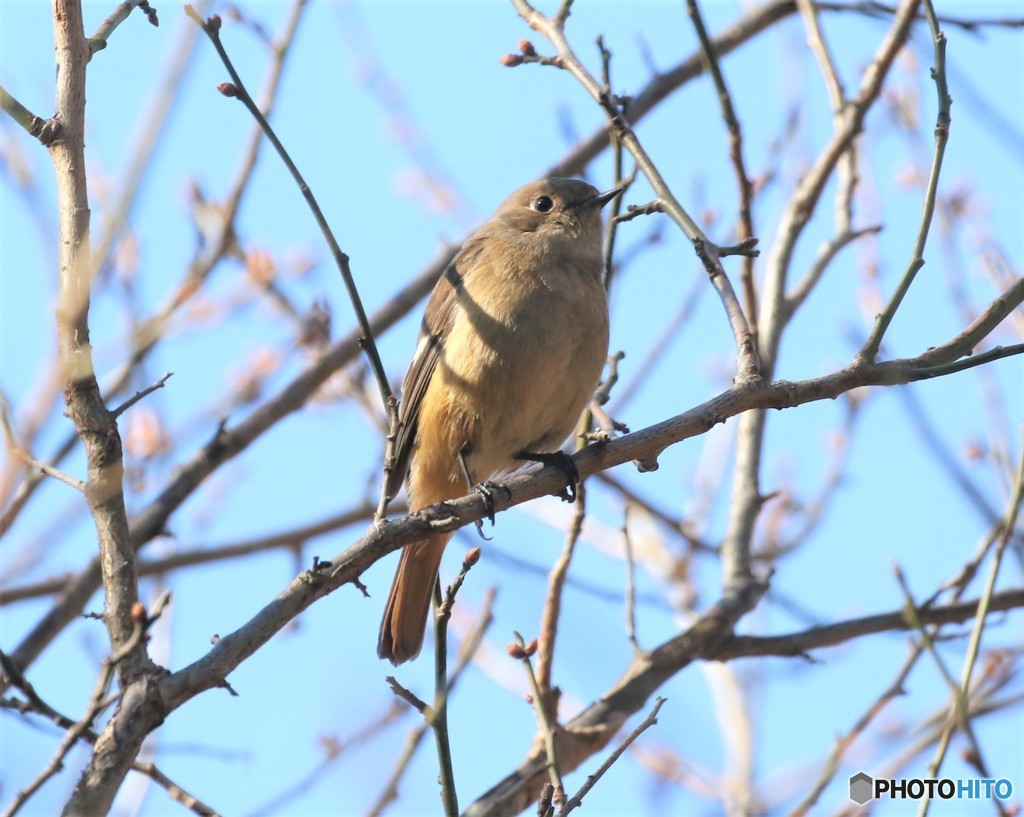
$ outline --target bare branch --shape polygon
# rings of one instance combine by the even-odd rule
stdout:
[[[657,723],[657,716],[666,699],[658,696],[649,715],[630,733],[598,768],[593,775],[589,775],[587,780],[577,793],[570,798],[559,813],[559,817],[568,814],[576,808],[582,805],[583,798],[619,758],[626,749],[645,731]]]
[[[159,26],[156,12],[149,4],[148,0],[125,0],[117,6],[112,14],[105,19],[96,32],[88,41],[91,53],[95,53],[107,47],[109,38],[113,32],[121,23],[125,21],[134,9],[138,8],[145,13],[150,24],[154,26]]]
[[[114,418],[118,417],[122,414],[129,408],[150,394],[159,389],[163,388],[166,382],[173,374],[173,372],[168,372],[157,381],[144,389],[139,391],[134,395],[111,412]]]
[[[752,196],[752,186],[746,167],[743,151],[742,130],[736,115],[732,99],[716,54],[707,31],[696,0],[687,0],[687,10],[701,45],[701,52],[716,88],[723,117],[729,136],[730,149],[729,153],[736,177],[739,194],[740,240],[752,239],[755,235],[751,206]],[[753,254],[745,253],[741,275],[746,305],[746,317],[756,345],[757,319],[757,299],[753,274]]]
[[[929,17],[934,43],[935,65],[931,73],[936,86],[938,100],[935,130],[935,145],[931,169],[924,200],[920,225],[909,265],[883,311],[877,318],[873,330],[860,354],[867,359],[874,360],[880,348],[883,337],[918,272],[924,265],[924,252],[934,212],[937,189],[951,122],[950,113],[951,100],[947,87],[945,56],[946,38],[935,19],[930,0],[924,0],[925,14]]]
[[[514,6],[526,23],[549,39],[557,52],[557,62],[550,63],[570,72],[604,111],[619,141],[631,155],[655,191],[665,211],[693,243],[723,304],[735,339],[737,351],[737,378],[741,381],[760,377],[757,345],[731,284],[720,263],[721,250],[704,233],[675,197],[653,161],[642,146],[626,114],[608,89],[601,86],[582,64],[565,38],[564,29],[565,18],[558,14],[550,18],[543,16],[526,0],[512,0]]]

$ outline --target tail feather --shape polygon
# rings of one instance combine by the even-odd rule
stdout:
[[[433,592],[443,552],[450,535],[441,535],[407,545],[403,551],[386,604],[380,630],[377,653],[379,657],[398,665],[416,657],[422,648],[426,627],[430,614]]]

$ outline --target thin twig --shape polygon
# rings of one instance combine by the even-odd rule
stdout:
[[[73,746],[91,730],[92,723],[101,712],[119,699],[120,692],[108,697],[107,691],[119,664],[131,657],[142,641],[151,624],[158,619],[170,599],[170,591],[165,591],[154,605],[152,614],[148,616],[144,614],[135,618],[133,632],[129,639],[120,645],[111,656],[105,658],[85,712],[79,720],[67,730],[53,758],[29,785],[18,792],[12,802],[3,813],[2,817],[13,817],[46,781],[62,768],[64,759]],[[10,674],[13,664],[7,660],[4,667],[6,673]]]
[[[604,233],[604,249],[603,254],[605,265],[603,280],[606,292],[610,295],[615,270],[614,261],[614,250],[619,220],[625,194],[635,180],[637,171],[635,167],[627,179],[623,174],[623,147],[615,131],[609,131],[609,143],[612,153],[614,177],[612,186],[622,188],[622,193],[612,200]],[[599,35],[596,41],[602,62],[602,82],[605,88],[610,90],[612,86],[611,75],[611,64],[612,54],[605,44],[603,37]]]
[[[879,233],[882,229],[882,225],[875,225],[860,229],[849,229],[833,236],[820,245],[816,258],[804,276],[785,296],[787,320],[792,317],[821,279],[824,273],[841,250],[862,237]]]
[[[169,298],[148,319],[135,322],[132,328],[132,346],[128,357],[110,377],[103,390],[105,400],[111,400],[127,387],[133,374],[165,335],[165,331],[174,313],[197,294],[217,264],[236,243],[233,224],[263,141],[259,125],[255,125],[247,148],[241,151],[239,169],[219,210],[215,234],[209,239],[205,249],[190,264]],[[189,23],[169,49],[174,56],[164,73],[153,87],[152,102],[140,114],[142,136],[126,159],[122,184],[110,198],[102,214],[103,230],[92,246],[90,276],[95,277],[105,262],[132,209],[149,160],[180,89],[185,87],[182,77],[195,50],[195,43],[199,30]],[[284,63],[306,3],[302,0],[295,0],[279,40],[275,45],[261,103],[265,115],[269,116],[280,80]],[[20,485],[16,496],[0,517],[0,535],[6,532],[43,480],[33,471]],[[77,437],[72,431],[49,459],[51,464],[58,465],[77,445]],[[196,4],[202,12],[209,2]]]
[[[981,597],[964,660],[959,689],[950,705],[935,757],[929,765],[928,772],[931,779],[937,778],[952,736],[958,724],[968,721],[967,703],[971,685],[971,678],[994,594],[996,582],[1011,533],[1015,528],[1024,497],[1024,451],[1022,451],[1015,480],[1014,488],[1008,507],[1002,532],[993,555],[989,575]],[[923,800],[918,817],[925,817],[928,810],[928,800]],[[935,26],[933,11],[929,0],[925,0],[930,20]]]
[[[863,359],[874,361],[880,349],[883,337],[920,269],[925,265],[924,252],[934,212],[938,183],[951,124],[950,109],[952,101],[949,95],[946,74],[946,37],[940,29],[930,0],[923,0],[925,10],[933,35],[935,64],[932,71],[938,99],[938,107],[935,129],[935,146],[930,174],[926,189],[921,220],[910,262],[888,303],[878,316],[871,333],[859,355]]]
[[[743,150],[743,136],[730,93],[696,0],[687,0],[687,9],[701,46],[701,52],[716,89],[723,118],[729,134],[729,153],[737,181],[739,200],[740,241],[755,236],[752,213],[752,185],[746,167]],[[754,254],[744,253],[741,275],[748,324],[751,330],[755,345],[757,341],[757,298],[754,279]]]
[[[989,777],[984,765],[982,752],[970,722],[966,717],[968,706],[967,693],[960,689],[937,649],[935,639],[938,633],[937,626],[933,634],[923,623],[917,613],[919,606],[913,596],[902,567],[897,562],[893,568],[905,600],[904,608],[909,625],[917,631],[920,642],[931,658],[954,698],[955,704],[951,709],[958,717],[957,727],[962,730],[972,753],[982,767],[984,777]]]
[[[135,8],[140,8],[145,14],[151,25],[155,26],[159,25],[156,12],[149,4],[148,0],[123,0],[103,22],[92,37],[88,39],[90,49],[93,54],[107,47],[109,38],[115,29],[124,22]]]
[[[543,706],[549,715],[553,715],[556,703],[552,686],[552,669],[564,588],[569,569],[586,515],[586,499],[587,495],[585,483],[581,482],[576,486],[577,496],[561,553],[550,571],[547,591],[540,624],[540,633],[538,641],[536,679],[539,692],[538,706]]]
[[[211,41],[232,78],[232,84],[221,85],[221,92],[228,96],[236,97],[243,103],[273,145],[298,186],[312,213],[328,245],[340,272],[358,321],[361,335],[359,342],[374,373],[384,409],[389,419],[389,427],[395,430],[397,421],[397,402],[393,394],[374,339],[371,326],[364,309],[350,268],[348,256],[341,250],[312,192],[273,129],[249,94],[233,65],[219,37],[220,19],[216,14],[204,22],[190,5],[186,4],[186,13],[200,25]]]
[[[843,757],[852,744],[861,736],[870,724],[892,700],[905,694],[903,685],[922,654],[924,648],[919,644],[915,644],[911,649],[906,659],[891,684],[874,700],[846,733],[837,737],[814,785],[802,801],[789,813],[789,817],[805,817],[816,804],[826,787],[831,783],[839,769]]]
[[[539,12],[526,0],[511,0],[517,11],[528,25],[548,38],[557,51],[557,60],[548,63],[571,73],[605,112],[610,126],[624,148],[628,150],[662,202],[665,211],[693,243],[714,287],[720,296],[733,332],[737,350],[737,378],[742,382],[760,377],[758,353],[752,332],[730,282],[721,265],[722,248],[711,241],[675,197],[653,161],[642,146],[618,100],[591,75],[580,61],[567,41],[564,31],[565,17],[559,13],[549,18]],[[757,254],[752,244],[741,248],[731,248],[738,253]],[[531,59],[524,58],[507,64],[516,65]]]
[[[978,33],[980,29],[988,27],[1017,29],[1024,28],[1024,17],[975,17],[969,18],[946,15],[938,15],[936,19],[941,23],[962,29],[971,33]],[[835,2],[831,0],[815,0],[816,6],[823,11],[836,12],[854,12],[870,17],[891,17],[897,10],[895,5],[872,0],[859,0],[848,2]],[[925,13],[918,13],[917,19],[926,19]]]
[[[626,587],[625,596],[626,618],[626,634],[635,651],[640,652],[640,647],[636,634],[636,603],[635,580],[635,562],[631,536],[629,530],[629,513],[631,505],[627,504],[623,514],[622,532],[626,565]]]
[[[455,599],[468,573],[479,560],[481,553],[480,547],[473,547],[466,555],[456,579],[446,590],[442,598],[439,581],[435,586],[435,600],[437,609],[434,620],[435,640],[435,688],[434,705],[426,720],[434,731],[439,763],[442,804],[446,817],[457,817],[459,811],[450,746],[447,717],[447,706],[449,691],[447,664],[447,629]]]
[[[139,577],[163,575],[176,570],[236,559],[278,549],[299,552],[308,541],[372,518],[375,507],[366,501],[343,512],[294,528],[251,539],[211,546],[200,546],[178,550],[162,558],[138,560],[137,573]],[[17,602],[62,592],[74,579],[74,574],[65,574],[26,584],[0,589],[0,607]],[[406,512],[404,505],[400,505],[401,512]]]
[[[493,621],[492,611],[495,592],[491,587],[485,595],[483,608],[475,626],[460,646],[458,659],[448,681],[447,693],[450,698],[457,682],[477,651],[486,631]],[[366,817],[380,817],[386,806],[398,797],[397,785],[429,727],[425,718],[410,734],[403,750],[381,794],[368,811]],[[412,696],[419,703],[426,707],[425,703]],[[396,684],[389,678],[393,690]]]
[[[581,805],[583,798],[618,759],[627,748],[645,731],[656,724],[659,711],[667,699],[659,696],[648,716],[626,737],[593,774],[589,776],[581,787],[565,804],[559,813],[559,817],[564,817]]]
[[[393,701],[385,711],[376,715],[371,721],[344,739],[326,735],[320,739],[323,753],[322,759],[299,779],[252,811],[251,815],[266,815],[286,813],[293,801],[307,794],[312,787],[332,778],[328,773],[332,767],[351,754],[352,750],[357,749],[382,733],[402,715],[408,711],[407,707],[397,701]]]
[[[62,729],[69,730],[75,727],[77,722],[56,710],[42,699],[34,688],[8,656],[0,650],[0,669],[11,683],[24,694],[27,700],[17,702],[14,707],[23,713],[30,712],[47,718]],[[131,766],[134,770],[149,777],[165,789],[170,797],[186,806],[196,814],[206,817],[217,817],[217,812],[163,773],[154,763],[137,761]],[[97,733],[91,729],[84,729],[80,738],[94,744],[98,738]],[[7,706],[6,700],[2,705]]]
[[[150,394],[159,389],[163,388],[166,382],[173,374],[173,372],[167,372],[157,381],[144,389],[137,392],[130,398],[111,411],[114,418],[118,417],[138,402]]]
[[[386,676],[386,681],[395,695],[406,702],[418,712],[425,716],[429,715],[431,709],[429,705],[401,684],[392,676]]]
[[[15,453],[22,461],[42,474],[53,478],[73,488],[81,493],[85,493],[86,489],[86,483],[78,479],[67,474],[59,469],[39,460],[27,452],[16,448]]]
[[[56,137],[59,126],[52,124],[53,120],[45,120],[34,114],[7,91],[4,87],[0,85],[0,109],[6,113],[19,125],[32,136],[41,140],[45,146]],[[48,134],[44,136],[48,130]]]
[[[817,9],[812,0],[797,0],[797,5],[806,23],[808,45],[817,58],[825,81],[836,128],[841,127],[841,117],[847,104],[846,93],[818,20]],[[836,166],[838,182],[834,206],[836,234],[833,240],[837,242],[852,232],[852,214],[854,190],[857,183],[857,143],[854,139],[839,158]],[[807,281],[813,286],[816,280],[808,276]]]
[[[545,696],[532,666],[531,657],[537,650],[537,640],[527,644],[518,632],[514,632],[515,644],[509,646],[509,652],[512,657],[520,659],[526,672],[532,694],[531,696],[545,748],[547,775],[553,788],[552,803],[560,808],[567,800],[558,762],[557,735],[561,728],[554,713],[550,712],[545,704]]]

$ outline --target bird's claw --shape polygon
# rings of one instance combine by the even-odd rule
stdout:
[[[472,490],[484,499],[486,517],[490,522],[492,526],[495,524],[495,500],[494,493],[496,489],[501,488],[506,489],[498,483],[488,481],[473,485]],[[483,519],[474,521],[478,534],[486,541],[492,540],[483,531]]]
[[[557,467],[563,472],[566,478],[566,486],[557,494],[564,502],[573,503],[577,497],[577,487],[580,483],[579,473],[574,460],[571,456],[563,451],[559,450],[554,452],[546,453],[521,452],[516,455],[517,459],[536,462]]]

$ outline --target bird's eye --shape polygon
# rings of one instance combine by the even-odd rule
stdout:
[[[553,200],[547,196],[539,196],[533,203],[533,209],[542,213],[547,213],[553,208],[554,204]]]

